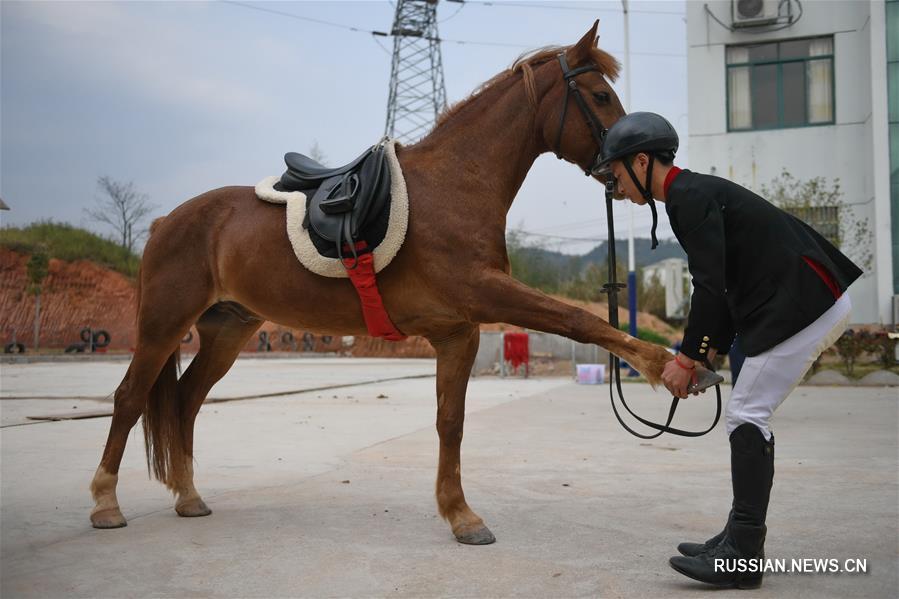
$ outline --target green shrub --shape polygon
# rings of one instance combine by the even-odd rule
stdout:
[[[858,359],[866,350],[869,344],[868,335],[865,331],[857,332],[852,329],[848,329],[835,343],[838,354],[843,361],[846,372],[848,376],[852,377],[855,365]]]
[[[637,332],[637,338],[641,340],[669,347],[672,345],[670,339],[656,332],[638,327]],[[629,333],[629,324],[622,324],[618,327],[621,331]]]
[[[64,223],[57,223],[50,221],[39,221],[23,228],[13,227],[0,228],[0,246],[20,253],[31,254],[43,252],[49,257],[69,261],[84,259],[92,261],[131,277],[136,276],[140,260],[139,256],[126,250],[117,244],[89,231]]]

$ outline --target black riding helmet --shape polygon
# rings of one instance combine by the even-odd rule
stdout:
[[[651,192],[651,177],[656,154],[672,160],[679,146],[678,135],[670,122],[659,114],[648,112],[634,112],[619,118],[607,132],[601,152],[593,168],[593,174],[609,175],[609,166],[611,162],[626,158],[640,152],[647,153],[650,157],[647,171],[645,185],[638,180],[628,160],[622,162],[636,186],[649,205],[653,216],[652,239],[652,250],[659,244],[656,237],[657,215]]]

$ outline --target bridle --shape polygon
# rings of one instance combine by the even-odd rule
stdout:
[[[557,57],[562,70],[563,77],[566,82],[566,90],[554,151],[557,158],[562,160],[561,147],[561,142],[567,111],[569,98],[573,95],[597,145],[597,150],[590,164],[595,166],[601,153],[607,130],[588,105],[576,83],[575,77],[586,72],[599,70],[597,66],[591,63],[574,69],[570,69],[564,53],[559,53]],[[589,168],[585,170],[585,175],[591,176],[593,169]]]
[[[561,143],[569,97],[573,95],[597,145],[597,149],[592,161],[590,169],[585,169],[585,175],[589,176],[593,175],[593,167],[599,163],[605,138],[608,131],[590,108],[577,85],[575,79],[577,75],[591,71],[598,71],[597,65],[591,63],[575,69],[570,69],[564,54],[564,52],[557,55],[562,71],[563,77],[567,85],[554,151],[557,158],[562,160]],[[656,233],[658,216],[651,192],[648,188],[648,183],[651,179],[654,158],[651,154],[647,175],[647,187],[643,186],[638,180],[630,165],[625,160],[625,166],[637,187],[649,205],[652,214],[653,222],[651,233],[652,244],[651,249],[655,249],[658,245]]]
[[[679,403],[679,397],[673,397],[665,424],[660,424],[644,419],[633,412],[624,399],[621,386],[620,359],[610,353],[610,398],[614,414],[623,428],[633,435],[643,439],[653,439],[665,432],[686,437],[697,437],[707,434],[717,425],[721,414],[721,395],[720,386],[716,384],[717,406],[714,421],[705,431],[687,431],[670,426]],[[554,151],[557,158],[562,159],[561,142],[570,95],[574,97],[597,145],[597,149],[589,169],[585,169],[585,175],[592,176],[592,166],[598,165],[607,131],[584,98],[575,80],[578,75],[599,69],[593,63],[571,70],[563,52],[557,55],[567,86]],[[606,179],[605,191],[608,231],[608,244],[609,282],[603,286],[603,292],[608,294],[609,317],[608,321],[614,328],[618,329],[618,293],[627,286],[617,281],[616,272],[617,264],[616,259],[613,208],[616,179],[610,175]],[[651,175],[654,157],[650,155],[647,186],[642,186],[626,160],[625,166],[641,193],[650,205],[653,217],[652,238],[652,248],[657,247],[656,230],[657,216],[651,192],[648,187]],[[618,399],[627,412],[640,423],[657,431],[653,434],[643,434],[634,430],[624,422],[616,404],[614,392],[617,387]]]

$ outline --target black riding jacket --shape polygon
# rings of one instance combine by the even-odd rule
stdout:
[[[728,351],[736,334],[740,336],[741,348],[747,356],[754,356],[789,338],[816,320],[836,302],[835,294],[824,280],[803,258],[809,258],[828,271],[840,294],[862,274],[862,270],[807,224],[739,185],[721,178],[683,170],[675,176],[666,193],[666,209],[673,231],[686,253],[694,288],[681,352],[693,359],[704,360],[708,349],[715,348],[722,354]]]

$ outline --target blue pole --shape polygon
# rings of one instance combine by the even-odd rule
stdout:
[[[629,322],[629,334],[635,338],[637,335],[637,299],[636,274],[632,269],[628,274],[627,284],[628,288]]]
[[[629,317],[629,334],[633,337],[637,337],[638,332],[637,325],[637,296],[636,273],[634,270],[629,270],[627,279],[628,295]],[[628,376],[637,376],[638,372],[629,366]]]

